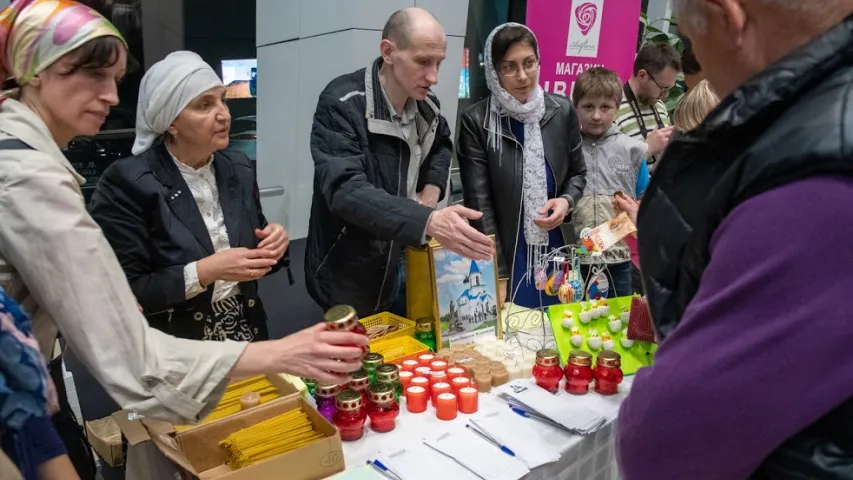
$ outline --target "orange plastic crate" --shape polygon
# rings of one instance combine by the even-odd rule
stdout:
[[[360,319],[360,323],[366,328],[382,325],[388,325],[397,326],[397,330],[391,333],[382,336],[370,341],[371,351],[375,351],[373,345],[377,342],[404,337],[412,337],[415,332],[415,322],[388,312],[383,312],[378,314]]]
[[[414,359],[419,355],[429,351],[429,347],[409,336],[394,338],[394,339],[371,342],[370,347],[370,351],[374,353],[378,353],[383,355],[385,363],[398,363],[410,358]]]

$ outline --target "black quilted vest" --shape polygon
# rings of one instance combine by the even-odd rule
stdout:
[[[650,310],[659,336],[664,339],[678,324],[683,313],[697,291],[702,274],[709,261],[709,244],[714,231],[736,206],[747,199],[778,186],[811,176],[827,174],[853,175],[853,19],[849,19],[771,66],[727,97],[699,128],[673,142],[661,161],[643,200],[638,222],[641,269]],[[752,478],[765,479],[853,479],[853,400],[848,400],[816,423],[789,439],[766,460]]]

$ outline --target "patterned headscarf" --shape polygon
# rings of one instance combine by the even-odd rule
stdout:
[[[12,77],[19,86],[25,85],[34,77],[57,61],[62,57],[93,39],[106,36],[115,36],[127,45],[121,35],[115,27],[95,10],[87,6],[71,0],[16,0],[0,14],[0,81]]]
[[[491,93],[489,104],[489,110],[485,125],[488,132],[488,145],[500,154],[502,146],[501,133],[503,119],[507,117],[517,120],[524,125],[523,165],[523,231],[528,247],[527,280],[533,279],[536,266],[540,264],[540,258],[546,253],[549,242],[548,232],[540,228],[534,221],[548,200],[544,146],[539,123],[543,117],[545,109],[543,88],[536,84],[526,103],[521,103],[500,85],[497,68],[493,61],[492,54],[493,41],[497,33],[507,27],[523,27],[533,36],[532,31],[524,25],[513,23],[506,23],[495,28],[486,40],[484,55],[487,85]],[[539,57],[538,46],[535,55]]]

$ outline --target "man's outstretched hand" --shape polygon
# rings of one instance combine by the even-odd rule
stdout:
[[[468,224],[468,220],[475,220],[481,217],[482,213],[465,207],[461,205],[453,205],[434,212],[430,217],[427,227],[427,234],[439,241],[442,246],[466,258],[477,260],[489,260],[494,254],[495,250],[494,241]]]

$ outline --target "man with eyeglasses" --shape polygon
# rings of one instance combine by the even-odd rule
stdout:
[[[669,44],[653,42],[647,44],[638,52],[634,63],[633,74],[624,86],[623,100],[617,113],[615,122],[622,132],[632,137],[644,139],[648,145],[650,156],[648,162],[650,169],[654,169],[654,164],[669,142],[672,131],[671,123],[664,100],[668,97],[670,91],[675,85],[681,66],[679,53]]]
[[[408,8],[393,13],[383,30],[379,57],[369,67],[335,78],[321,93],[314,116],[310,145],[315,168],[313,197],[305,259],[306,287],[313,299],[325,310],[336,304],[350,304],[361,317],[385,311],[406,316],[403,252],[407,246],[423,246],[431,236],[444,247],[473,260],[487,260],[494,254],[494,242],[467,223],[483,215],[459,205],[436,209],[448,183],[452,151],[452,138],[447,122],[441,114],[439,101],[430,89],[438,82],[438,70],[446,55],[446,38],[444,29],[430,13],[420,8]]]

